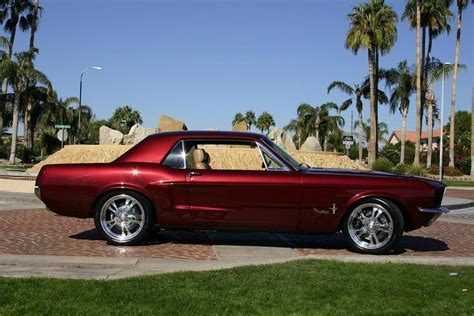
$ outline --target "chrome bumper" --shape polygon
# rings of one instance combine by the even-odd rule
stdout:
[[[431,218],[431,219],[426,225],[426,226],[430,226],[432,224],[443,214],[445,214],[449,212],[449,209],[445,207],[431,208],[423,208],[419,207],[418,211],[425,213],[430,213],[435,215]]]
[[[41,200],[40,188],[39,187],[35,187],[34,192],[35,196],[40,200]]]
[[[428,213],[434,213],[445,214],[449,212],[449,209],[445,207],[433,208],[421,208],[421,206],[418,210],[421,212]]]

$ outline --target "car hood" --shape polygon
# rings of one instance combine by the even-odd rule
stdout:
[[[430,184],[436,186],[447,186],[439,181],[423,177],[410,175],[402,175],[385,172],[366,170],[347,169],[337,168],[316,168],[312,167],[301,171],[307,174],[320,174],[324,173],[353,176],[372,177],[393,178],[404,179],[419,180]]]

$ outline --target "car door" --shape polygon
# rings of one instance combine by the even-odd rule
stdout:
[[[298,172],[290,169],[261,145],[254,142],[244,141],[212,141],[186,142],[188,158],[193,150],[199,150],[199,146],[203,147],[211,145],[217,146],[217,148],[207,148],[211,157],[210,168],[198,168],[191,162],[186,165],[186,177],[190,209],[193,222],[198,226],[210,228],[263,229],[288,230],[295,230],[300,212],[301,186]],[[259,163],[259,167],[254,170],[246,170],[245,160],[252,156],[252,164]],[[218,160],[233,160],[238,166],[231,166]],[[259,160],[255,160],[257,151]],[[252,153],[249,148],[256,150]]]

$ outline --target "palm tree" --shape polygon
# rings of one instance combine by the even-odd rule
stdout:
[[[459,55],[461,35],[462,23],[462,15],[463,11],[468,5],[472,1],[464,0],[456,0],[457,8],[457,24],[456,41],[455,52],[454,69],[452,83],[451,106],[450,129],[450,135],[449,158],[450,156],[449,165],[450,167],[454,167],[454,135],[456,104],[456,89],[458,72],[459,62]]]
[[[409,108],[411,95],[415,92],[415,76],[413,71],[409,68],[406,59],[398,64],[398,68],[393,68],[387,71],[385,77],[387,86],[392,88],[390,98],[390,109],[391,113],[395,113],[398,109],[402,116],[401,133],[401,142],[400,163],[404,163],[406,135],[406,124]]]
[[[256,117],[255,112],[251,111],[247,111],[245,114],[244,121],[245,121],[247,126],[247,130],[250,130],[252,126],[256,124]]]
[[[368,52],[369,77],[370,85],[370,120],[372,125],[369,148],[369,165],[377,158],[377,144],[378,100],[379,55],[388,53],[395,42],[397,38],[397,13],[389,6],[384,4],[384,0],[370,0],[367,3],[355,6],[352,11],[348,16],[351,23],[350,28],[347,34],[345,44],[346,48],[351,49],[356,55],[360,48],[366,48]]]
[[[7,116],[7,105],[5,93],[6,93],[6,89],[2,90],[2,94],[0,102],[0,142],[1,142],[3,135],[3,130],[5,125],[5,120]],[[3,36],[0,36],[0,47],[4,48],[8,48],[9,46],[9,42],[7,38]],[[8,54],[7,51],[1,50],[0,49],[0,54],[1,60],[7,59]]]
[[[363,113],[363,105],[362,98],[369,99],[370,97],[370,87],[369,80],[365,79],[363,83],[351,86],[345,82],[339,81],[335,81],[330,84],[327,89],[328,94],[332,89],[336,88],[349,95],[351,97],[344,101],[339,108],[341,111],[346,110],[354,102],[358,113],[358,121],[359,137],[358,141],[359,153],[358,152],[359,161],[362,161],[363,149],[362,133]],[[379,99],[379,103],[386,103],[386,96],[383,91],[379,90],[378,93]]]
[[[232,125],[234,125],[241,122],[245,120],[245,118],[243,114],[239,112],[237,113],[236,113],[233,120],[232,121]]]
[[[425,82],[428,77],[428,73],[432,57],[431,55],[433,39],[437,37],[445,31],[449,33],[450,28],[448,20],[452,15],[449,7],[453,0],[409,0],[402,15],[402,19],[408,18],[411,28],[416,28],[417,36],[417,43],[416,47],[417,55],[416,85],[417,93],[417,113],[416,126],[415,153],[414,164],[419,164],[423,112],[426,98],[426,86]],[[426,38],[426,32],[428,29],[428,51],[425,58]],[[432,91],[432,86],[427,89]],[[432,99],[429,103],[432,104]]]
[[[385,136],[388,135],[388,128],[387,124],[383,122],[379,122],[377,127],[379,131],[377,141],[379,142],[386,143],[386,139]],[[371,126],[370,121],[368,118],[367,123],[362,122],[363,130],[363,137],[364,141],[368,143],[370,139],[371,131]],[[358,126],[360,122],[356,120],[354,124]]]
[[[132,126],[136,124],[142,124],[143,121],[140,112],[127,105],[121,106],[116,109],[113,114],[110,122],[113,128],[120,130],[123,134],[127,133]],[[82,122],[82,113],[84,113],[84,108],[81,112],[81,124]]]
[[[0,63],[0,78],[7,79],[12,86],[15,96],[13,108],[12,131],[12,139],[9,163],[15,163],[16,157],[16,152],[18,129],[20,106],[21,98],[23,91],[27,88],[26,84],[30,81],[34,81],[46,85],[51,89],[51,84],[45,74],[35,69],[32,62],[35,55],[34,49],[33,51],[14,53],[15,60],[5,60]]]
[[[344,119],[339,114],[339,108],[334,102],[330,102],[314,107],[308,104],[302,104],[298,107],[297,112],[299,119],[298,119],[302,124],[302,131],[305,140],[307,136],[314,135],[323,147],[326,148],[326,139],[329,133],[333,131],[338,126],[344,126]],[[328,112],[332,109],[336,110],[338,114],[332,117]]]
[[[263,134],[264,130],[268,136],[268,132],[269,133],[271,127],[276,125],[272,115],[269,113],[265,111],[258,117],[258,118],[256,122],[256,126]]]

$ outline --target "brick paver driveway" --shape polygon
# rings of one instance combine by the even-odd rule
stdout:
[[[286,234],[254,233],[214,233],[192,232],[155,232],[147,244],[129,247],[113,246],[108,244],[100,238],[94,227],[93,219],[79,219],[58,216],[51,212],[44,210],[1,211],[0,224],[3,228],[0,232],[0,254],[58,255],[73,256],[128,257],[137,257],[217,260],[213,245],[267,246],[292,248],[300,255],[345,255],[354,254],[345,249],[346,245],[340,234],[301,235]],[[453,256],[474,257],[474,225],[443,222],[437,222],[430,227],[423,228],[404,235],[394,254],[405,256]]]

